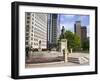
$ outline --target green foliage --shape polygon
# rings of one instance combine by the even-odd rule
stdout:
[[[72,48],[73,49],[79,48],[80,46],[80,38],[75,34],[70,31],[66,31],[64,34],[64,38],[67,39],[67,43],[68,49]],[[61,37],[60,35],[60,39],[63,39]]]
[[[82,46],[83,50],[89,50],[89,40],[87,39],[82,42]]]

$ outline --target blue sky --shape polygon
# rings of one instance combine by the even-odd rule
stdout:
[[[74,27],[75,21],[81,21],[81,25],[84,26],[88,27],[87,28],[87,36],[89,36],[89,19],[90,19],[88,15],[66,15],[60,14],[60,27],[61,29],[63,25],[64,26],[66,30],[70,30],[70,31],[74,32]]]

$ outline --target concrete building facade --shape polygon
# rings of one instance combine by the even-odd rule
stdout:
[[[30,12],[26,12],[25,15],[25,45],[26,47],[30,47],[34,49],[37,49],[41,47],[43,49],[47,49],[47,14],[43,13],[36,13]]]

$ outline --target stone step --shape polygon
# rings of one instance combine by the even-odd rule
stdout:
[[[79,58],[80,64],[84,64],[89,62],[89,60],[88,59],[84,57],[81,57]]]
[[[89,62],[89,60],[87,58],[83,57],[68,57],[68,62],[71,62],[80,64],[84,64]]]
[[[74,57],[68,57],[68,62],[78,63],[79,65],[79,59]]]

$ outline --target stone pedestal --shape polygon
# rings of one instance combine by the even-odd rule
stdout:
[[[64,62],[68,62],[68,52],[66,48],[65,50],[65,58]]]
[[[70,50],[71,54],[72,52],[72,47]]]
[[[61,43],[60,48],[61,48],[60,50],[63,54],[63,50],[66,49],[67,49],[67,40],[65,39],[61,39],[60,45]]]
[[[67,56],[68,52],[67,47],[67,39],[61,39],[60,45],[60,49],[61,53],[63,53],[64,58],[64,62],[67,62]]]

